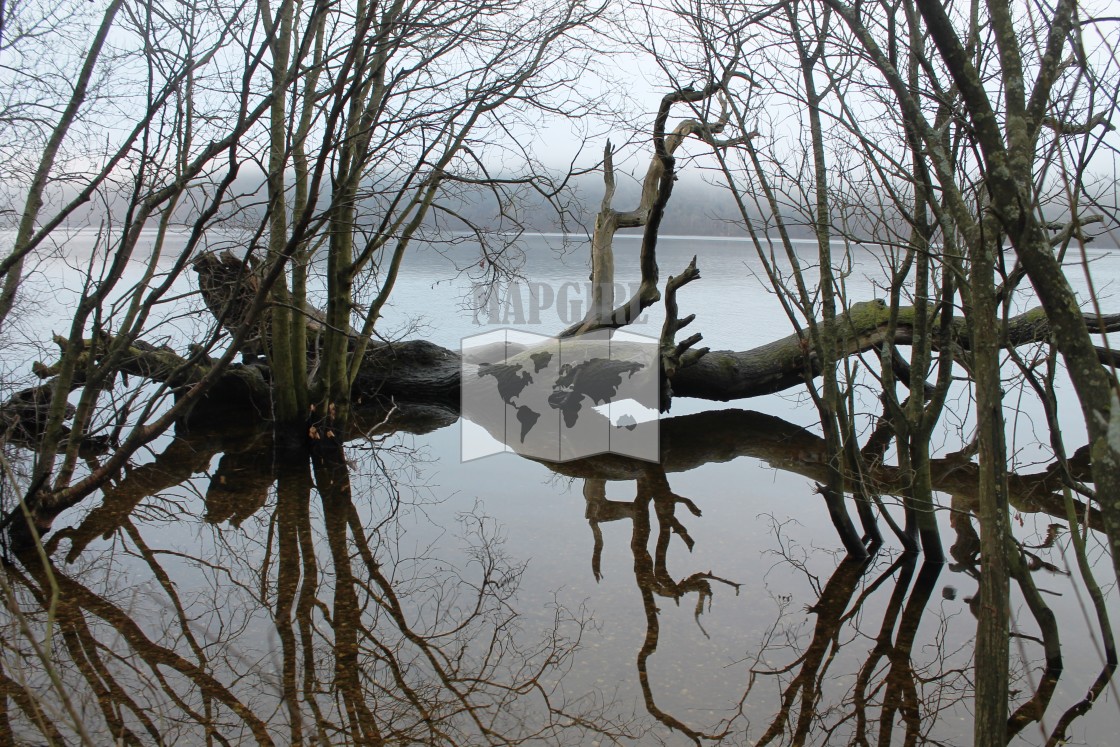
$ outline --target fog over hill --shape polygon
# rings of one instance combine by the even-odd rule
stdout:
[[[499,227],[494,224],[498,204],[494,194],[480,187],[461,194],[447,204],[455,213],[476,226],[506,230],[516,227],[532,232],[548,232],[591,233],[603,196],[603,182],[601,173],[589,173],[571,179],[556,201],[563,206],[563,215],[540,194],[525,189],[515,204],[505,206],[505,224]],[[705,181],[698,174],[685,174],[678,179],[660,226],[661,235],[679,235],[745,237],[747,232],[733,197],[727,189]],[[633,209],[639,201],[640,184],[636,179],[620,177],[612,204],[615,209],[622,211]],[[793,237],[809,238],[812,233],[795,222],[790,226]],[[769,222],[751,206],[753,219],[759,228],[765,227]],[[464,229],[465,223],[452,220],[448,225]],[[641,229],[623,229],[620,234],[641,233]]]
[[[570,178],[551,202],[536,190],[524,185],[503,188],[501,205],[494,189],[480,184],[457,184],[439,198],[438,207],[424,220],[431,239],[440,231],[459,232],[478,229],[484,233],[561,232],[590,235],[603,197],[602,173],[593,172]],[[732,237],[747,237],[748,233],[730,190],[713,182],[713,176],[687,171],[679,176],[661,224],[661,235]],[[239,196],[227,210],[226,228],[256,225],[268,205],[263,177],[254,174],[239,176],[232,191]],[[905,224],[896,216],[884,216],[865,209],[863,214],[874,217],[875,227],[858,217],[862,211],[851,206],[845,229],[858,239],[883,241],[881,230],[884,223],[894,225],[898,236],[906,236]],[[382,194],[392,194],[393,178],[378,177],[363,196],[356,221],[360,231],[374,231],[381,213],[378,204]],[[123,220],[123,211],[115,211],[111,200],[107,209],[103,203],[91,203],[74,212],[67,224],[74,228],[99,226],[110,213],[115,221]],[[22,195],[17,185],[7,184],[0,191],[0,231],[14,229]],[[641,184],[635,176],[619,174],[613,206],[616,210],[631,210],[638,202]],[[790,236],[796,239],[814,238],[807,218],[788,208],[798,202],[792,197],[783,200],[784,221]],[[757,231],[773,230],[774,222],[769,211],[762,212],[750,194],[745,201]],[[1093,248],[1120,247],[1120,238],[1109,231],[1086,231]],[[187,226],[196,218],[189,204],[179,208],[178,220]],[[73,198],[68,189],[58,189],[52,199],[59,204]],[[835,218],[834,237],[843,234],[840,220]],[[1064,224],[1068,217],[1056,214],[1051,221]],[[619,234],[640,234],[642,229],[623,229]],[[562,175],[554,175],[555,184],[563,183]],[[323,196],[322,205],[330,202]]]
[[[469,228],[468,223],[484,231],[568,232],[577,234],[591,231],[603,197],[603,182],[601,173],[589,173],[569,180],[552,204],[537,191],[525,186],[504,190],[501,207],[494,191],[482,185],[455,185],[453,191],[443,194],[438,203],[443,209],[434,211],[425,222],[428,227],[459,231]],[[706,182],[694,174],[686,174],[678,180],[661,225],[663,235],[745,236],[746,232],[733,199],[727,190]],[[233,191],[239,196],[235,208],[229,208],[227,225],[232,228],[240,223],[251,225],[261,218],[267,205],[264,180],[257,174],[237,178]],[[124,219],[123,210],[115,210],[115,203],[89,203],[72,214],[68,223],[73,227],[98,226],[107,216],[118,222]],[[378,179],[380,190],[372,185],[361,201],[357,225],[367,229],[375,227],[381,211],[378,207],[379,193],[391,192],[386,183],[393,180]],[[8,185],[0,198],[0,230],[12,228],[19,214],[21,192],[16,185]],[[620,211],[630,209],[637,205],[641,185],[637,180],[620,175],[613,206]],[[188,225],[195,217],[189,204],[178,209],[178,221]],[[56,191],[52,201],[60,204],[74,197],[69,190],[62,188]],[[794,224],[791,230],[795,236],[809,237],[811,233]],[[637,228],[622,233],[641,232]]]

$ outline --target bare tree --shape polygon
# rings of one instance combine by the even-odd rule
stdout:
[[[1117,82],[1114,55],[1087,52],[1086,33],[1101,40],[1114,20],[1085,17],[1070,2],[1043,10],[1010,9],[1006,3],[974,3],[961,9],[928,2],[855,5],[832,1],[822,4],[790,3],[772,18],[761,7],[738,3],[669,6],[650,10],[646,45],[674,83],[697,78],[720,86],[741,132],[759,128],[756,121],[768,105],[796,115],[773,132],[793,132],[794,147],[777,146],[762,163],[755,139],[713,153],[740,206],[744,222],[766,224],[751,232],[771,283],[822,369],[805,369],[836,470],[823,490],[842,526],[845,478],[852,479],[862,516],[870,516],[869,491],[860,478],[894,439],[900,465],[913,476],[903,541],[909,545],[918,534],[932,558],[941,558],[930,478],[930,440],[958,364],[973,382],[976,407],[975,435],[964,451],[980,453],[980,537],[986,564],[981,597],[989,613],[979,617],[977,744],[1001,744],[1006,738],[1008,578],[1022,578],[1008,528],[1008,484],[1001,349],[1009,349],[1010,312],[1023,277],[1030,278],[1080,400],[1085,424],[1094,438],[1094,486],[1086,494],[1112,494],[1115,480],[1107,441],[1115,382],[1109,345],[1094,345],[1099,306],[1084,311],[1060,265],[1068,247],[1084,248],[1087,226],[1102,219],[1083,207],[1101,202],[1089,179],[1093,155],[1105,143],[1115,109]],[[856,445],[852,394],[857,380],[836,342],[860,327],[838,321],[837,299],[844,299],[843,259],[834,254],[836,238],[892,249],[888,330],[897,330],[903,293],[913,293],[914,313],[909,364],[894,351],[898,335],[887,333],[876,375],[883,384],[884,417],[862,450]],[[811,231],[819,250],[812,282],[789,239],[790,213]],[[1105,509],[1105,528],[1114,543],[1120,522]],[[848,529],[848,553],[864,554],[857,537]],[[954,335],[956,298],[966,329]],[[1015,250],[1015,266],[1007,266],[1005,243]],[[896,396],[896,381],[908,385],[904,402]],[[989,80],[999,80],[1000,100],[993,99]],[[927,384],[937,350],[936,385]],[[819,393],[811,380],[823,372]],[[862,159],[845,154],[854,144]]]
[[[282,423],[303,425],[313,404],[333,422],[345,422],[351,394],[404,257],[415,238],[451,222],[458,229],[472,226],[454,211],[459,189],[489,190],[502,216],[520,189],[553,197],[561,187],[517,139],[542,116],[573,116],[593,110],[597,101],[573,95],[590,62],[584,32],[604,10],[581,2],[489,3],[397,2],[384,7],[360,2],[354,9],[284,0],[273,7],[257,3],[227,7],[187,6],[169,12],[152,3],[113,3],[100,20],[76,81],[36,159],[14,241],[0,268],[5,278],[0,320],[15,301],[25,264],[90,199],[100,202],[99,229],[77,308],[57,341],[62,355],[38,373],[49,382],[23,399],[38,453],[29,496],[42,520],[100,487],[139,449],[184,415],[224,376],[239,352],[264,353],[272,386],[268,412]],[[130,385],[118,375],[156,348],[144,338],[159,337],[161,304],[181,290],[184,272],[193,265],[200,273],[232,256],[237,246],[240,269],[201,288],[216,319],[210,330],[194,331],[187,357],[168,357]],[[87,154],[78,176],[63,182],[59,152],[80,147],[67,139],[77,122],[91,128],[113,122],[107,146]],[[112,450],[91,464],[79,461],[79,452],[100,431]],[[497,273],[506,269],[499,240],[485,255]],[[140,282],[125,284],[126,269],[134,259],[146,263]],[[324,272],[318,298],[308,289],[312,271]],[[113,95],[87,96],[91,80]],[[323,314],[311,307],[320,298],[327,302]],[[43,213],[47,194],[57,210]],[[490,172],[504,153],[503,172]],[[111,37],[112,56],[102,54]]]

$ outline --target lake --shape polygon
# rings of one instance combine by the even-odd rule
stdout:
[[[59,516],[48,539],[55,577],[9,566],[1,684],[10,699],[0,724],[18,743],[79,742],[66,723],[82,722],[93,744],[249,744],[905,744],[966,745],[972,743],[973,647],[979,565],[972,464],[952,455],[972,435],[968,390],[959,382],[934,441],[941,535],[951,560],[941,567],[901,553],[893,538],[866,562],[848,561],[815,484],[824,481],[825,452],[812,403],[799,390],[727,404],[679,399],[661,422],[659,463],[607,456],[554,464],[507,453],[461,462],[463,427],[454,417],[424,412],[372,413],[349,436],[346,464],[305,464],[252,425],[183,428],[153,446],[99,495]],[[1076,566],[1064,515],[1050,499],[1042,409],[1007,383],[1015,533],[1033,558],[1032,576],[1057,625],[1043,626],[1013,582],[1012,702],[1014,744],[1046,744],[1064,714],[1085,696],[1104,663],[1095,612]],[[477,288],[438,251],[421,251],[407,259],[381,329],[387,336],[419,336],[455,350],[463,339],[504,325],[548,335],[563,328],[588,272],[584,253],[557,236],[525,236],[514,247],[525,256],[524,280],[481,311],[469,309]],[[696,254],[702,277],[680,291],[681,310],[712,349],[746,350],[791,331],[748,242],[698,237],[666,237],[658,245],[662,278],[680,272]],[[78,233],[68,256],[40,266],[31,281],[40,303],[21,320],[20,336],[45,342],[73,297],[84,238]],[[1109,744],[1120,726],[1115,684],[1065,730],[1070,744]],[[880,250],[855,248],[845,285],[852,302],[884,297]],[[160,309],[165,339],[178,348],[208,324],[198,299],[186,296]],[[1120,611],[1105,542],[1091,531],[1088,550],[1114,620]],[[1120,274],[1120,254],[1094,249],[1092,268],[1105,312]],[[619,237],[616,275],[623,284],[638,280],[637,240]],[[17,345],[5,365],[13,379],[50,350]],[[864,429],[878,413],[877,393],[861,378],[857,396]],[[1062,427],[1071,448],[1085,441],[1076,408],[1067,406]],[[657,336],[662,320],[656,307],[634,331]],[[460,267],[475,267],[467,245],[453,248]],[[50,668],[34,655],[33,639],[46,653]],[[802,243],[806,263],[814,262],[815,248]],[[26,705],[28,692],[42,693],[38,705]]]

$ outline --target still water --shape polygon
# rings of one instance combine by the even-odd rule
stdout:
[[[75,716],[93,744],[419,744],[970,744],[978,566],[973,467],[950,454],[972,434],[963,384],[948,413],[933,473],[949,564],[930,567],[888,545],[864,564],[847,561],[815,485],[825,477],[812,404],[795,392],[726,405],[680,400],[662,423],[659,465],[607,456],[554,465],[506,454],[460,463],[461,425],[447,413],[372,413],[349,436],[346,464],[308,463],[274,447],[270,434],[248,427],[192,426],[161,442],[101,494],[61,516],[48,539],[58,597],[45,573],[10,567],[6,621],[2,685],[10,700],[0,723],[20,743],[76,743]],[[1084,697],[1104,663],[1094,611],[1078,574],[1060,504],[1053,500],[1037,426],[1039,409],[1014,398],[1014,526],[1034,565],[1033,577],[1057,624],[1041,625],[1013,583],[1012,707],[1015,744],[1046,744],[1067,711]],[[678,273],[696,253],[702,275],[678,299],[709,347],[743,350],[788,334],[789,324],[764,284],[754,251],[744,242],[683,237],[660,242],[661,275]],[[489,327],[489,317],[464,308],[474,294],[469,273],[456,274],[443,255],[426,251],[407,261],[383,329],[411,331],[449,348]],[[557,253],[558,237],[524,237],[526,282],[552,286],[587,277],[580,252]],[[1111,744],[1120,730],[1120,706],[1110,686],[1093,707],[1062,730],[1071,744]],[[859,248],[845,283],[852,302],[882,296],[880,254]],[[1110,566],[1099,537],[1089,534],[1090,553],[1114,620],[1120,614]],[[502,304],[500,320],[545,334],[565,326],[556,306],[542,308],[534,325]],[[74,282],[61,263],[35,279],[61,307]],[[168,339],[188,338],[206,321],[181,309],[166,309]],[[619,280],[637,279],[637,241],[622,238],[617,249]],[[1097,251],[1093,268],[1100,286],[1120,276],[1120,257]],[[48,302],[24,321],[25,335],[50,328],[57,311]],[[50,651],[50,669],[30,654],[27,629]],[[1066,426],[1070,446],[1079,446],[1075,411]],[[861,392],[868,420],[876,411],[874,391]],[[27,691],[44,693],[39,706],[22,706]],[[645,328],[657,335],[661,320],[652,309]],[[893,474],[878,475],[889,494]]]

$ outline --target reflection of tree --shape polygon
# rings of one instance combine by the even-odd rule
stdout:
[[[1055,615],[1035,583],[1032,572],[1039,570],[1059,572],[1057,568],[1046,562],[1034,551],[1051,548],[1056,542],[1060,525],[1051,524],[1041,544],[1028,547],[1014,540],[1008,553],[1010,574],[1018,587],[1032,619],[1038,627],[1039,637],[1035,638],[1024,633],[1018,633],[1019,640],[1037,642],[1043,649],[1044,665],[1032,694],[1010,714],[1007,728],[1009,740],[1033,723],[1042,723],[1064,670],[1059,626]],[[1065,711],[1051,728],[1047,745],[1064,744],[1069,726],[1077,718],[1086,714],[1110,682],[1117,665],[1117,654],[1104,598],[1087,563],[1083,538],[1078,532],[1072,497],[1067,494],[1067,515],[1072,517],[1070,536],[1076,551],[1080,574],[1093,603],[1097,626],[1096,630],[1103,646],[1104,661],[1100,672],[1084,697]],[[968,513],[955,513],[951,524],[957,536],[951,552],[958,565],[954,567],[978,579],[984,571],[980,563],[978,534]],[[979,608],[979,600],[974,597],[971,601],[972,612],[977,615],[985,613]]]
[[[773,416],[755,412],[729,409],[663,419],[660,424],[661,465],[666,473],[683,472],[711,463],[726,462],[741,457],[750,457],[761,460],[771,467],[807,477],[819,483],[825,483],[827,451],[824,439],[808,430]],[[1023,514],[1042,513],[1066,520],[1060,470],[1056,466],[1034,473],[1009,474],[1009,502],[1014,509]],[[970,512],[977,504],[978,466],[965,455],[953,454],[930,462],[931,479],[934,490],[953,496],[956,508]],[[546,463],[550,470],[573,477],[624,480],[636,479],[644,473],[646,463],[612,453],[564,463]],[[908,483],[906,474],[897,466],[877,462],[869,466],[865,481],[883,495],[902,495]],[[1088,517],[1091,526],[1100,526],[1098,510],[1076,500],[1075,509]]]
[[[928,562],[911,588],[918,555],[906,554],[890,565],[857,596],[858,586],[873,565],[873,560],[845,559],[837,566],[810,609],[817,619],[810,641],[797,654],[792,664],[779,670],[752,668],[744,702],[760,677],[789,678],[782,687],[778,707],[767,728],[755,744],[770,744],[784,736],[790,744],[806,744],[813,726],[821,721],[822,687],[844,641],[841,631],[863,617],[863,606],[879,589],[895,581],[875,643],[860,670],[842,723],[850,722],[864,745],[871,711],[878,709],[880,744],[889,744],[896,714],[902,718],[908,739],[919,733],[922,724],[936,712],[937,705],[920,703],[911,653],[916,634],[942,565]],[[709,572],[693,574],[677,582],[668,571],[668,551],[672,534],[680,536],[691,550],[694,541],[674,513],[678,504],[684,504],[694,516],[701,512],[693,501],[673,493],[662,469],[647,465],[644,474],[637,479],[637,495],[633,502],[606,500],[605,480],[588,478],[584,486],[588,517],[596,539],[592,564],[598,577],[602,545],[599,522],[628,519],[634,524],[631,544],[636,578],[646,616],[646,633],[637,658],[638,676],[648,712],[662,723],[699,743],[703,740],[719,740],[733,732],[734,720],[706,730],[690,726],[657,705],[647,663],[657,648],[660,628],[657,596],[678,601],[689,593],[697,594],[696,620],[712,595],[711,580],[736,585]],[[653,531],[650,518],[651,508],[658,523],[652,556],[648,548]],[[926,684],[941,675],[925,678]],[[886,658],[885,672],[879,663]]]
[[[972,694],[966,669],[946,662],[954,652],[945,650],[943,619],[932,621],[939,648],[931,662],[915,661],[915,643],[943,564],[928,561],[917,571],[918,555],[906,552],[884,568],[874,560],[844,559],[832,573],[810,610],[817,618],[810,638],[792,652],[793,663],[778,669],[754,667],[740,705],[741,711],[759,682],[772,677],[781,683],[777,709],[755,744],[853,743],[858,744],[926,743],[939,714]],[[635,576],[646,618],[646,633],[638,654],[637,672],[647,710],[658,721],[699,743],[736,733],[736,719],[704,727],[688,723],[658,705],[648,665],[658,646],[660,629],[658,596],[678,602],[689,593],[697,594],[696,621],[712,593],[711,580],[727,582],[710,572],[693,574],[678,581],[668,571],[668,549],[675,533],[691,551],[695,542],[675,512],[682,503],[694,517],[701,513],[695,501],[672,492],[665,472],[689,470],[707,461],[724,461],[745,453],[811,477],[817,477],[817,437],[780,421],[747,413],[725,412],[665,420],[661,466],[610,456],[548,466],[557,472],[584,477],[585,512],[593,533],[592,571],[600,579],[604,542],[600,524],[611,521],[631,520]],[[1008,721],[1008,739],[1046,715],[1063,669],[1057,620],[1036,586],[1031,573],[1055,568],[1039,554],[1054,544],[1057,524],[1052,526],[1043,544],[1012,547],[1012,568],[1031,620],[1039,627],[1043,658],[1042,674]],[[953,457],[945,466],[934,462],[935,483],[955,487],[950,525],[957,534],[951,551],[960,569],[980,578],[978,538],[970,511],[976,505],[954,472],[968,472],[970,466]],[[1053,473],[1012,476],[1020,508],[1058,515],[1064,500],[1075,513],[1089,510],[1054,492]],[[1067,709],[1053,728],[1049,743],[1057,745],[1074,719],[1087,712],[1108,683],[1116,663],[1110,635],[1105,634],[1107,661],[1086,698]],[[607,480],[636,480],[634,501],[607,500]],[[854,680],[850,693],[840,703],[830,702],[823,686],[835,677]],[[854,673],[829,671],[852,656],[859,662]],[[772,429],[742,427],[767,420],[779,426]],[[738,426],[737,438],[725,437],[731,425]],[[804,564],[785,556],[791,567],[805,569]],[[859,641],[872,641],[870,649],[860,649]],[[866,629],[880,619],[877,633]],[[889,470],[880,467],[879,477],[890,476]],[[686,437],[704,432],[704,439]]]
[[[525,639],[513,597],[523,567],[503,556],[496,527],[476,515],[467,518],[470,540],[464,560],[402,554],[393,542],[397,499],[344,459],[342,447],[324,428],[313,458],[268,433],[241,434],[197,427],[171,442],[149,463],[125,471],[93,509],[46,540],[51,558],[64,553],[69,565],[44,564],[32,548],[6,569],[7,591],[0,720],[13,735],[99,744],[109,735],[130,746],[173,742],[333,744],[578,742],[592,732],[624,740],[638,728],[597,699],[564,700],[555,684],[573,654],[585,621],[559,609],[543,640]],[[657,680],[662,600],[695,600],[696,623],[720,584],[739,585],[718,576],[720,569],[674,576],[670,556],[674,534],[691,550],[696,542],[685,522],[700,515],[700,500],[673,492],[670,474],[748,454],[817,481],[824,447],[817,436],[775,418],[728,410],[664,420],[660,466],[610,455],[547,466],[558,473],[581,477],[594,544],[591,570],[601,577],[604,522],[631,521],[630,550],[645,623],[633,670],[647,711],[659,724],[695,742],[740,738],[766,696],[760,683],[776,682],[776,701],[758,728],[759,744],[849,741],[858,744],[925,741],[940,712],[971,693],[966,674],[944,649],[923,663],[918,630],[944,644],[926,612],[941,566],[916,567],[916,556],[904,555],[884,568],[882,559],[837,564],[810,609],[817,619],[805,636],[787,630],[788,664],[751,667],[737,711],[705,724],[665,703],[672,683]],[[1062,672],[1057,623],[1032,581],[1032,571],[1046,567],[1041,546],[1024,546],[1014,575],[1039,629],[1045,668],[1010,719],[1011,735],[1046,716]],[[968,464],[953,458],[934,465],[935,483],[953,489],[953,560],[975,578],[982,572],[967,483]],[[1085,514],[1085,506],[1055,492],[1049,472],[1011,478],[1020,510]],[[1053,744],[1106,688],[1116,661],[1108,640],[1109,660],[1084,700],[1069,707],[1051,727]],[[151,522],[166,522],[206,541],[182,543],[150,530]],[[634,500],[607,500],[607,482],[634,479]],[[67,693],[75,716],[45,706],[44,687]],[[855,684],[839,701],[824,688],[837,675]],[[380,413],[364,427],[369,437],[392,429]],[[176,487],[208,468],[214,472],[196,488]],[[893,485],[889,467],[875,473],[885,495]],[[778,539],[790,567],[807,570]],[[425,431],[433,420],[409,420],[410,430]],[[32,650],[52,632],[42,659]],[[89,740],[74,732],[84,722]],[[773,639],[759,649],[774,654]]]
[[[816,713],[816,705],[820,699],[820,688],[828,667],[835,657],[827,656],[838,643],[844,615],[859,582],[868,566],[866,561],[844,559],[823,588],[817,603],[810,609],[818,616],[811,641],[797,659],[800,664],[797,673],[783,690],[780,709],[759,741],[759,745],[769,744],[785,731],[790,721],[792,708],[797,704],[797,719],[790,742],[797,744],[804,743]],[[781,674],[785,673],[754,670],[751,674]]]
[[[658,721],[699,743],[701,739],[720,739],[729,732],[709,733],[692,728],[657,705],[649,675],[648,663],[658,646],[660,628],[658,616],[657,597],[670,599],[677,603],[688,594],[697,594],[695,615],[698,625],[705,603],[713,596],[711,581],[721,582],[738,589],[740,585],[709,573],[694,573],[678,581],[669,573],[667,556],[672,535],[677,534],[691,550],[694,543],[687,530],[675,516],[676,504],[683,504],[695,515],[700,515],[700,509],[690,500],[671,491],[663,469],[655,465],[647,465],[644,474],[637,479],[637,493],[633,502],[611,501],[606,498],[604,479],[585,480],[584,495],[587,501],[586,514],[595,537],[592,564],[596,579],[601,577],[600,565],[603,542],[599,526],[601,522],[629,518],[633,525],[631,548],[633,553],[635,578],[641,595],[646,624],[646,633],[637,658],[637,671],[646,708]],[[652,533],[650,518],[651,507],[657,519],[657,530],[654,553],[649,553],[649,544]]]
[[[940,713],[971,693],[965,670],[944,664],[946,641],[939,641],[939,652],[932,664],[922,665],[914,661],[915,640],[943,566],[926,562],[914,578],[917,555],[903,554],[855,597],[858,582],[873,566],[846,559],[838,566],[811,610],[818,618],[809,643],[800,649],[792,664],[780,670],[751,670],[755,676],[793,677],[783,686],[781,708],[757,744],[769,744],[783,737],[791,744],[806,744],[814,724],[823,730],[827,743],[840,737],[853,744],[894,744],[896,728],[901,727],[903,744],[930,743],[929,732]],[[1041,720],[1050,703],[1062,670],[1057,624],[1052,612],[1043,602],[1024,563],[1018,563],[1015,573],[1031,616],[1042,632],[1044,670],[1032,693],[1011,716],[1008,725],[1008,740],[1032,723]],[[839,648],[865,637],[874,642],[855,675],[850,697],[838,708],[829,707],[821,692],[832,664],[839,659]],[[854,634],[871,619],[865,606],[872,594],[893,579],[893,589],[883,612],[878,633],[854,635],[846,644],[841,633],[843,626],[851,626]],[[1072,719],[1087,712],[1092,702],[1088,699],[1066,712],[1050,741],[1054,744]]]
[[[260,441],[229,442],[207,491],[193,497],[181,488],[161,499],[158,495],[210,463],[222,441],[197,431],[121,478],[102,504],[71,529],[60,530],[48,544],[53,551],[70,540],[69,568],[47,562],[31,547],[6,569],[8,619],[26,622],[27,635],[5,635],[1,687],[7,704],[5,733],[64,743],[170,744],[177,742],[225,744],[516,744],[526,740],[582,743],[589,732],[615,739],[633,736],[605,703],[589,699],[565,700],[555,686],[580,638],[585,620],[557,607],[551,628],[538,640],[523,631],[514,600],[522,568],[504,555],[496,529],[484,516],[467,516],[465,559],[401,556],[393,545],[395,500],[380,505],[366,475],[355,481],[340,444],[324,438],[309,461],[307,452]],[[44,713],[39,691],[50,669],[58,673],[75,710],[73,719]],[[55,642],[48,657],[36,665],[28,653],[29,639],[42,640],[50,630]],[[149,539],[149,521],[169,518],[177,510],[172,532],[159,534],[163,547]],[[203,538],[188,551],[177,545],[178,526]],[[212,522],[231,518],[254,525],[245,531]],[[96,538],[108,534],[113,544],[98,558]],[[204,577],[204,584],[182,582],[192,569]],[[119,566],[125,574],[104,573]]]

